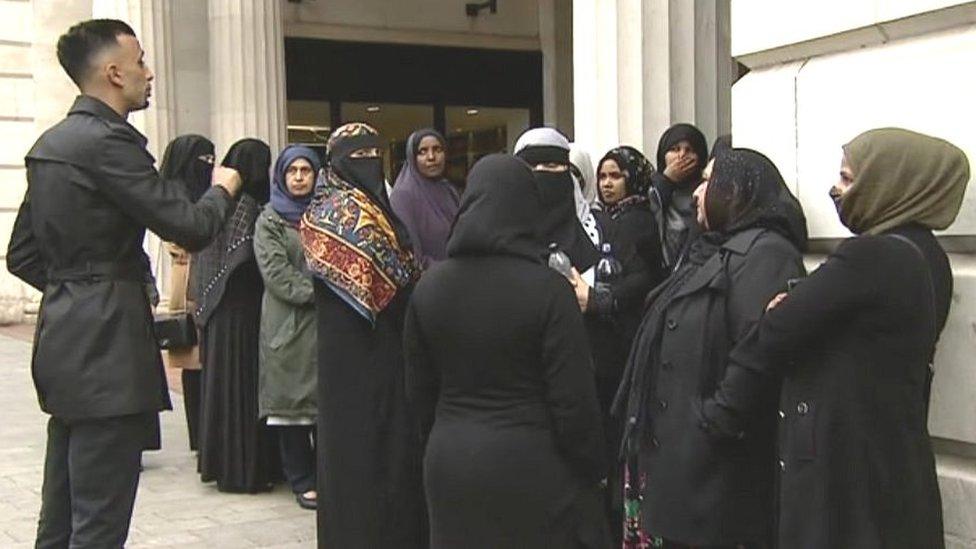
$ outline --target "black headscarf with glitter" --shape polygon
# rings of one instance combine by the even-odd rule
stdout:
[[[709,224],[709,232],[717,232],[727,237],[747,229],[757,227],[768,228],[781,234],[801,251],[805,250],[807,242],[807,232],[805,216],[799,202],[789,190],[776,166],[765,156],[754,150],[740,148],[721,153],[716,158],[705,199],[705,209]]]

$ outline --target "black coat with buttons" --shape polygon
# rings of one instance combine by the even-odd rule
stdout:
[[[781,470],[778,547],[789,548],[938,548],[943,546],[941,504],[933,454],[927,430],[929,367],[938,334],[946,322],[953,282],[947,257],[930,231],[910,225],[891,231],[914,242],[916,249],[898,237],[886,235],[856,237],[845,241],[825,263],[791,291],[730,354],[730,364],[714,398],[706,401],[704,411],[717,435],[734,435],[741,427],[744,413],[752,408],[753,394],[765,391],[772,379],[781,378],[779,461]]]
[[[686,545],[765,544],[771,537],[775,470],[775,387],[768,388],[763,398],[766,420],[752,425],[736,439],[715,441],[701,427],[701,395],[710,394],[725,368],[728,350],[758,320],[770,299],[787,288],[788,279],[803,276],[802,256],[796,247],[779,233],[765,229],[749,229],[733,236],[675,291],[665,310],[659,336],[647,359],[631,357],[631,365],[643,363],[650,380],[641,384],[647,392],[641,399],[639,432],[628,438],[639,441],[638,462],[646,480],[642,510],[645,531]],[[646,319],[640,330],[655,330],[653,321]]]

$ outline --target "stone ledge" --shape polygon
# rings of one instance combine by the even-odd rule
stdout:
[[[942,497],[944,528],[947,548],[969,548],[976,547],[976,459],[945,455],[937,455],[937,474]]]

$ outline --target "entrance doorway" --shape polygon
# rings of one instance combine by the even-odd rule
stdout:
[[[286,37],[285,45],[289,142],[308,143],[324,153],[325,142],[333,129],[346,122],[363,121],[376,128],[386,144],[384,156],[387,176],[392,183],[405,160],[405,142],[410,133],[419,128],[435,127],[447,138],[447,178],[462,186],[470,167],[481,157],[496,152],[510,152],[520,132],[542,123],[542,53],[537,51],[517,51],[351,42]]]

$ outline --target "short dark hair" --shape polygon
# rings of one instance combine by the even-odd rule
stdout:
[[[71,79],[80,87],[88,76],[92,68],[91,63],[94,57],[108,47],[118,44],[117,35],[128,35],[135,36],[133,29],[123,21],[112,19],[93,19],[81,22],[69,28],[67,32],[60,36],[57,45],[57,55],[59,62]]]

